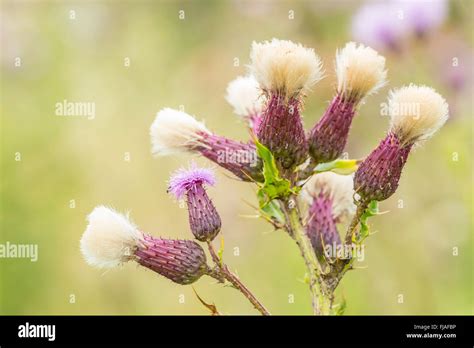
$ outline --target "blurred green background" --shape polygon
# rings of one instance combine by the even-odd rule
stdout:
[[[333,65],[335,51],[351,39],[350,20],[360,1],[163,1],[1,2],[2,43],[1,66],[1,242],[39,244],[38,262],[21,259],[0,259],[0,314],[208,314],[193,293],[191,286],[180,286],[132,263],[107,273],[87,266],[79,252],[79,240],[86,226],[86,215],[101,203],[129,213],[139,228],[156,236],[190,238],[186,211],[166,194],[168,174],[191,160],[189,155],[153,159],[150,152],[149,128],[157,111],[164,107],[183,107],[217,133],[245,141],[249,135],[224,99],[226,84],[246,71],[251,42],[277,38],[293,40],[314,48],[323,59],[326,76],[305,99],[304,122],[308,129],[317,121],[333,96],[335,79]],[[424,39],[411,41],[409,49],[397,55],[386,51],[389,85],[366,100],[354,123],[347,149],[351,158],[361,158],[373,149],[387,129],[388,120],[380,115],[380,105],[386,98],[388,89],[412,82],[431,85],[446,97],[452,110],[451,120],[431,141],[411,154],[396,194],[380,205],[390,213],[371,219],[375,235],[367,240],[365,261],[346,276],[336,295],[347,298],[347,314],[473,314],[472,162],[472,80],[461,90],[452,90],[442,79],[441,69],[450,69],[451,59],[459,53],[451,42],[460,42],[467,47],[468,57],[460,62],[472,77],[472,38],[473,5],[472,1],[451,1],[449,19],[438,32]],[[283,231],[274,231],[265,221],[244,217],[255,213],[247,202],[255,204],[254,186],[239,182],[218,168],[218,185],[209,191],[223,219],[225,260],[274,314],[311,314],[308,288],[302,281],[306,269],[294,243]],[[211,278],[204,277],[193,285],[200,296],[226,314],[256,314],[240,293],[215,283]],[[95,103],[96,118],[55,116],[55,104],[64,100]],[[21,57],[21,67],[15,67],[15,57]],[[404,303],[398,303],[398,294],[404,294]],[[21,161],[14,161],[17,153],[21,153]],[[183,9],[185,19],[178,18]]]

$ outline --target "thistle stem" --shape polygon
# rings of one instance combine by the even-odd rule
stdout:
[[[320,275],[320,267],[310,241],[306,234],[298,211],[296,207],[289,208],[286,202],[282,202],[281,206],[287,221],[286,227],[287,231],[295,241],[302,255],[309,274],[309,285],[311,294],[313,311],[314,315],[327,315],[331,314],[331,311],[333,295],[331,291],[325,291]]]
[[[345,238],[345,244],[348,245],[354,243],[354,233],[356,233],[356,229],[360,222],[361,218],[368,206],[369,205],[365,202],[360,201],[355,214],[347,230]],[[353,264],[355,259],[351,257],[351,258],[347,260],[343,263],[341,268],[337,272],[334,282],[334,289],[336,288],[348,270],[352,269]],[[355,243],[361,243],[361,240],[356,240]]]
[[[310,160],[306,167],[299,171],[297,175],[298,175],[297,178],[298,181],[302,181],[307,179],[313,175],[316,167],[318,164],[318,162],[314,159],[311,157],[310,156]]]
[[[353,241],[353,236],[359,223],[361,218],[368,206],[368,204],[364,202],[360,201],[355,214],[351,221],[351,222],[347,230],[345,238],[345,244],[351,244]]]
[[[228,281],[250,301],[254,307],[256,309],[263,315],[271,315],[268,311],[255,296],[240,280],[234,273],[230,271],[227,265],[223,263],[221,259],[218,256],[211,242],[207,242],[210,254],[219,271],[221,276]]]

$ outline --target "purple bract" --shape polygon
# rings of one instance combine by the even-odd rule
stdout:
[[[203,168],[197,167],[196,163],[193,162],[189,169],[181,168],[176,171],[171,177],[169,183],[169,191],[174,195],[176,199],[181,199],[192,188],[197,185],[202,185],[207,184],[213,186],[215,183],[215,176],[212,170],[207,168]]]

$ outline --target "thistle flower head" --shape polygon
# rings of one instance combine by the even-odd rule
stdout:
[[[200,154],[225,169],[229,171],[239,178],[244,181],[251,181],[253,180],[259,182],[263,181],[262,168],[262,163],[256,152],[255,144],[252,142],[244,143],[237,141],[213,134],[211,135],[205,135],[201,141],[203,147],[198,149]],[[254,122],[253,126],[255,131],[256,124]]]
[[[240,116],[246,117],[252,114],[257,114],[261,113],[264,106],[264,100],[262,97],[260,87],[254,76],[250,75],[246,76],[239,76],[228,84],[227,89],[226,99],[233,108],[234,109],[234,113]]]
[[[321,194],[332,201],[332,210],[333,218],[337,219],[353,215],[356,208],[353,199],[354,190],[353,187],[353,177],[349,175],[341,175],[330,172],[324,172],[312,176],[303,187],[302,196],[309,204],[312,204],[313,200]]]
[[[104,206],[98,206],[88,215],[88,225],[81,239],[80,244],[81,251],[87,263],[100,268],[110,268],[115,267],[131,259],[134,251],[143,239],[143,237],[134,224],[125,216],[111,209]]]
[[[309,151],[314,160],[318,163],[330,162],[341,155],[346,145],[351,124],[358,104],[368,95],[374,92],[385,84],[387,72],[385,68],[385,58],[369,47],[350,42],[340,51],[336,55],[336,71],[338,83],[337,94],[333,99],[323,116],[313,128],[309,135]]]
[[[403,146],[395,133],[389,133],[379,144],[360,164],[354,176],[354,188],[360,197],[360,201],[367,203],[373,200],[382,201],[388,198],[395,193],[398,187],[402,171],[412,147],[410,144]]]
[[[337,90],[344,98],[354,102],[358,102],[366,96],[375,92],[386,83],[387,72],[385,68],[385,58],[372,49],[361,44],[358,45],[353,42],[349,42],[342,50],[338,50],[336,56],[336,70],[338,85]]]
[[[172,154],[177,152],[188,151],[198,144],[203,134],[209,134],[211,133],[202,122],[197,121],[194,117],[184,112],[168,108],[159,111],[151,126],[150,131],[152,146],[152,152],[155,156]]]
[[[311,130],[308,138],[310,155],[318,163],[324,163],[332,161],[338,158],[343,152],[346,145],[352,121],[354,117],[356,109],[356,103],[339,94],[335,96],[322,117]]]
[[[311,87],[322,78],[322,64],[319,57],[315,53],[313,49],[306,48],[300,44],[296,44],[290,41],[274,39],[271,41],[266,41],[262,43],[253,42],[250,56],[251,60],[250,70],[255,77],[264,92],[268,93],[272,92],[289,98],[294,97],[302,92],[307,93]]]
[[[213,186],[216,181],[214,173],[211,169],[198,167],[195,162],[192,162],[189,168],[181,168],[174,172],[171,177],[169,183],[169,191],[174,195],[176,199],[180,199],[192,188],[197,185],[205,185],[205,184]]]
[[[287,101],[285,101],[283,96],[275,94],[270,97],[257,130],[257,139],[272,152],[276,163],[284,173],[283,176],[290,175],[295,167],[301,164],[306,160],[308,148],[308,144],[300,115],[300,101],[296,98],[292,98]]]
[[[448,105],[443,97],[432,88],[425,86],[417,86],[412,84],[390,92],[389,97],[390,132],[395,133],[403,145],[419,143],[431,137],[436,131],[442,127],[448,118]]]
[[[372,200],[383,201],[395,193],[398,186],[402,171],[412,147],[433,135],[446,121],[448,117],[448,106],[445,100],[430,87],[410,85],[391,92],[389,96],[389,102],[390,128],[388,134],[359,166],[354,176],[354,186],[361,199],[367,202]]]
[[[188,284],[194,282],[207,272],[206,256],[201,246],[192,241],[156,238],[140,232],[132,222],[126,217],[109,208],[101,206],[95,208],[88,218],[89,224],[80,241],[81,251],[87,263],[100,268],[112,268],[128,261],[133,260],[179,284]]]
[[[136,260],[139,264],[152,270],[176,283],[184,285],[193,283],[208,271],[208,267],[206,261],[206,256],[201,246],[194,241],[157,238],[148,235],[144,235],[143,245],[138,248],[135,253]]]
[[[203,168],[198,168],[193,161],[189,169],[180,169],[171,176],[169,190],[178,200],[186,194],[190,228],[194,236],[201,241],[212,241],[221,229],[221,219],[216,209],[204,188],[205,184],[211,185],[215,185],[215,178],[212,170]]]

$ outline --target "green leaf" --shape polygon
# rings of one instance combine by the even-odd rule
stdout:
[[[262,159],[263,165],[264,182],[258,186],[260,186],[257,194],[259,201],[260,208],[265,208],[273,199],[286,197],[292,193],[297,193],[297,190],[292,190],[290,181],[286,179],[281,178],[274,158],[269,149],[263,145],[255,138],[254,140],[256,147],[258,156]]]
[[[325,172],[327,171],[331,171],[335,173],[343,175],[347,175],[351,174],[357,170],[360,161],[352,159],[346,160],[342,159],[338,159],[331,162],[326,163],[322,163],[316,166],[315,173]]]
[[[223,263],[224,244],[224,238],[221,238],[221,244],[219,249],[218,252],[217,252],[221,267]]]
[[[374,200],[369,203],[369,204],[367,208],[360,218],[360,223],[361,227],[359,235],[359,242],[363,241],[369,234],[369,227],[367,222],[370,217],[380,214],[379,211],[378,206],[378,202]]]
[[[277,201],[273,200],[264,206],[260,208],[260,212],[264,217],[266,219],[270,221],[276,222],[280,224],[284,224],[285,220],[285,217],[279,206]]]
[[[336,316],[337,315],[343,315],[345,311],[347,306],[347,303],[344,297],[341,302],[338,305],[334,306]]]

